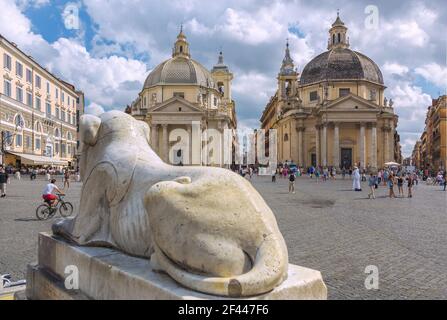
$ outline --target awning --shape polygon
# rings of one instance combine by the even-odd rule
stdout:
[[[68,165],[68,161],[60,160],[49,157],[36,155],[19,153],[15,152],[7,151],[8,153],[21,157],[21,160],[23,164],[32,165],[57,165],[64,166]]]

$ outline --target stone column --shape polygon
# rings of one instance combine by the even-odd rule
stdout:
[[[317,168],[320,163],[319,159],[320,153],[320,144],[319,129],[319,125],[317,125],[315,126],[316,144],[316,167],[317,165]]]
[[[389,128],[386,123],[382,129],[384,137],[383,153],[384,159],[384,163],[390,161],[389,156]]]
[[[158,153],[158,125],[156,124],[152,124],[151,127],[151,146],[155,153]]]
[[[298,165],[300,166],[304,166],[304,152],[303,147],[304,149],[303,142],[303,136],[305,128],[306,127],[300,126],[296,129],[298,129]]]
[[[359,168],[364,168],[365,166],[365,127],[365,123],[361,123],[360,125],[359,150],[359,158],[360,164]]]
[[[389,144],[389,155],[390,161],[396,161],[395,157],[394,156],[394,120],[392,119],[391,118],[390,123]]]
[[[371,132],[371,139],[370,152],[371,166],[376,169],[377,167],[377,130],[376,123],[372,123]]]
[[[327,166],[327,124],[323,124],[322,126],[322,130],[321,147],[321,157],[322,157],[321,161],[323,166]]]
[[[339,133],[339,123],[334,123],[334,130],[333,153],[333,166],[338,170],[340,166],[340,152]]]
[[[186,164],[191,165],[192,163],[192,125],[187,125],[188,139],[188,163]]]
[[[169,163],[169,147],[168,128],[168,124],[162,124],[162,147],[160,148],[163,154],[161,156],[163,160],[167,163]]]

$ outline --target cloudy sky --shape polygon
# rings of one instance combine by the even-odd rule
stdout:
[[[408,156],[423,129],[426,110],[432,99],[446,92],[447,83],[446,53],[447,7],[444,0],[410,1],[387,0],[383,1],[298,1],[228,0],[214,1],[192,0],[149,1],[135,0],[84,0],[71,2],[55,0],[0,0],[0,34],[14,42],[57,75],[72,83],[86,94],[88,112],[95,113],[111,109],[122,109],[136,98],[148,73],[159,63],[170,57],[171,49],[182,22],[190,44],[192,56],[210,69],[216,62],[219,49],[223,49],[225,60],[234,74],[233,90],[239,125],[258,128],[260,114],[276,88],[276,76],[282,60],[286,38],[289,38],[292,55],[300,72],[311,58],[326,50],[328,30],[336,16],[337,8],[349,31],[351,48],[369,56],[381,67],[387,87],[386,96],[395,100],[395,109],[399,116],[399,131],[404,154]],[[70,16],[74,8],[78,8],[79,24]],[[378,8],[377,15],[367,7],[372,3]]]

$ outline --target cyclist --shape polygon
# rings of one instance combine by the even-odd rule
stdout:
[[[48,201],[51,207],[55,207],[57,205],[57,201],[58,197],[54,194],[54,190],[55,191],[63,195],[65,194],[55,185],[56,179],[51,179],[49,184],[46,185],[44,189],[43,194],[42,196],[45,201]]]

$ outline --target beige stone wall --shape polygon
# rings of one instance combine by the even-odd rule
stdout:
[[[383,104],[383,89],[381,86],[365,81],[358,81],[352,82],[329,82],[328,89],[329,89],[328,96],[328,100],[334,100],[339,98],[339,89],[344,88],[349,88],[351,93],[359,96],[367,100],[370,100],[370,91],[375,88],[376,92],[376,99],[371,101],[376,104],[382,106]],[[324,99],[323,92],[323,85],[324,84],[320,83],[312,85],[306,86],[299,89],[300,96],[303,102],[303,104],[309,107],[316,107],[318,102],[319,101],[310,101],[310,93],[316,90],[321,99]]]

